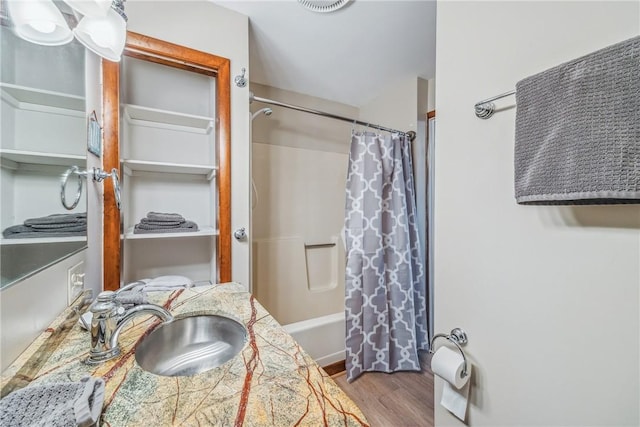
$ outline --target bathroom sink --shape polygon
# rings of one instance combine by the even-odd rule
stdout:
[[[158,375],[167,376],[191,376],[217,367],[228,361],[237,355],[245,345],[247,334],[245,327],[240,323],[230,318],[218,315],[197,315],[178,319],[160,326],[143,339],[137,347],[135,353],[135,359],[142,369]]]

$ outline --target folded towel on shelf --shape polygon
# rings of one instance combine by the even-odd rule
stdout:
[[[524,79],[516,84],[515,185],[516,201],[521,204],[609,204],[640,203],[640,37],[635,37]]]
[[[175,213],[148,212],[146,218],[151,221],[162,222],[182,222],[186,220],[182,215]]]
[[[166,233],[194,232],[199,230],[198,226],[195,222],[191,221],[187,221],[177,226],[160,226],[140,223],[135,225],[133,232],[135,234]]]
[[[39,385],[35,384],[13,392],[0,400],[0,425],[7,426],[91,426],[96,424],[102,411],[105,383],[101,378],[85,377],[78,382],[60,383]]]
[[[141,224],[145,224],[163,227],[179,226],[179,225],[184,223],[185,221],[186,220],[176,221],[158,221],[150,220],[146,218],[142,218],[140,221]]]
[[[33,238],[56,237],[65,237],[82,235],[86,235],[87,225],[86,213],[77,213],[75,214],[54,214],[43,217],[26,219],[23,224],[14,225],[3,230],[3,237],[8,239],[15,238]]]
[[[87,220],[86,213],[77,213],[73,214],[54,214],[43,217],[35,218],[31,218],[24,221],[24,225],[31,226],[38,226],[63,225],[82,223],[86,224]]]
[[[26,225],[35,231],[47,231],[51,230],[60,231],[74,231],[83,228],[86,230],[87,224],[85,223],[68,223],[64,224],[46,224]]]
[[[9,239],[34,238],[61,237],[81,236],[86,235],[87,227],[86,225],[69,226],[55,229],[35,229],[35,228],[23,225],[17,225],[6,228],[2,233],[4,238]]]

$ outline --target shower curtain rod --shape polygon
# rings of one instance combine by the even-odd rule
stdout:
[[[365,122],[359,120],[338,115],[308,108],[284,103],[282,102],[256,96],[251,91],[250,96],[250,102],[255,101],[291,109],[312,114],[343,121],[368,127],[383,131],[402,134],[407,136],[410,141],[414,141],[417,132],[411,131],[405,132]]]

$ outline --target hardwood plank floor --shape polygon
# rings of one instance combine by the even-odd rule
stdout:
[[[359,407],[367,418],[372,427],[429,427],[434,425],[434,384],[433,375],[429,367],[430,355],[425,352],[421,354],[422,372],[398,372],[391,374],[372,372],[365,373],[351,383],[347,383],[345,371],[331,377]]]

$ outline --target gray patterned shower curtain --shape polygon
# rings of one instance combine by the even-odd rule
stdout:
[[[421,370],[417,351],[428,349],[426,271],[422,262],[418,234],[410,141],[404,136],[360,133],[352,135],[346,193],[345,238],[347,251],[345,312],[346,316],[346,364],[348,381],[352,381],[365,371],[394,372],[404,370]]]

